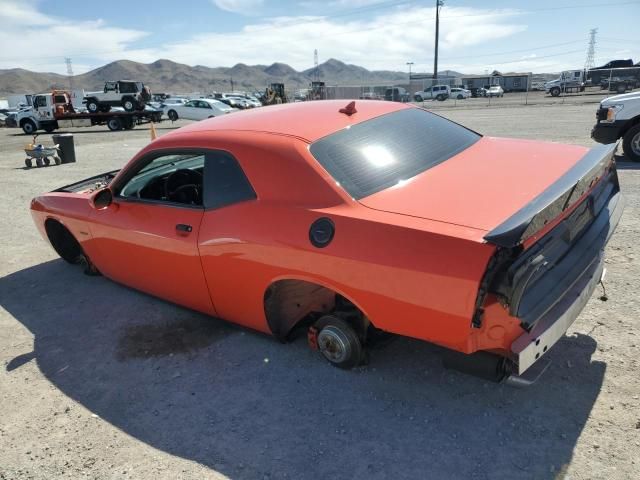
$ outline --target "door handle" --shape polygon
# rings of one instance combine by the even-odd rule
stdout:
[[[176,231],[180,233],[188,233],[192,232],[193,229],[191,225],[183,224],[177,224],[176,227]]]

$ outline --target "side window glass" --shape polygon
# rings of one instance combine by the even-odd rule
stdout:
[[[205,208],[218,208],[240,202],[257,198],[255,191],[235,158],[229,154],[224,152],[211,152],[206,155],[204,203]]]
[[[198,154],[186,154],[166,155],[155,158],[141,166],[139,170],[133,175],[119,192],[120,197],[155,201],[193,206],[203,206],[203,181],[205,156],[202,152]]]
[[[189,101],[184,104],[187,107],[193,107],[195,106],[195,102],[193,101]]]

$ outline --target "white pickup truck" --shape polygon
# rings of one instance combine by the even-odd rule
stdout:
[[[592,138],[599,143],[613,143],[622,138],[623,149],[626,157],[633,161],[640,162],[640,91],[610,97],[605,99],[601,102],[596,115],[597,122],[591,133]]]

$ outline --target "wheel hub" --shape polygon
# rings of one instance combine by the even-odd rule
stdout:
[[[331,327],[326,327],[318,334],[318,346],[322,354],[330,361],[336,363],[343,362],[348,356],[349,350],[348,343],[338,330]]]
[[[632,138],[631,142],[631,146],[633,151],[636,155],[640,155],[640,132],[639,132]]]

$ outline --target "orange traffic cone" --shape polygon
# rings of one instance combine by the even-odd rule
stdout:
[[[156,131],[154,122],[151,122],[150,127],[150,131],[151,141],[155,140],[157,137],[157,133]]]

